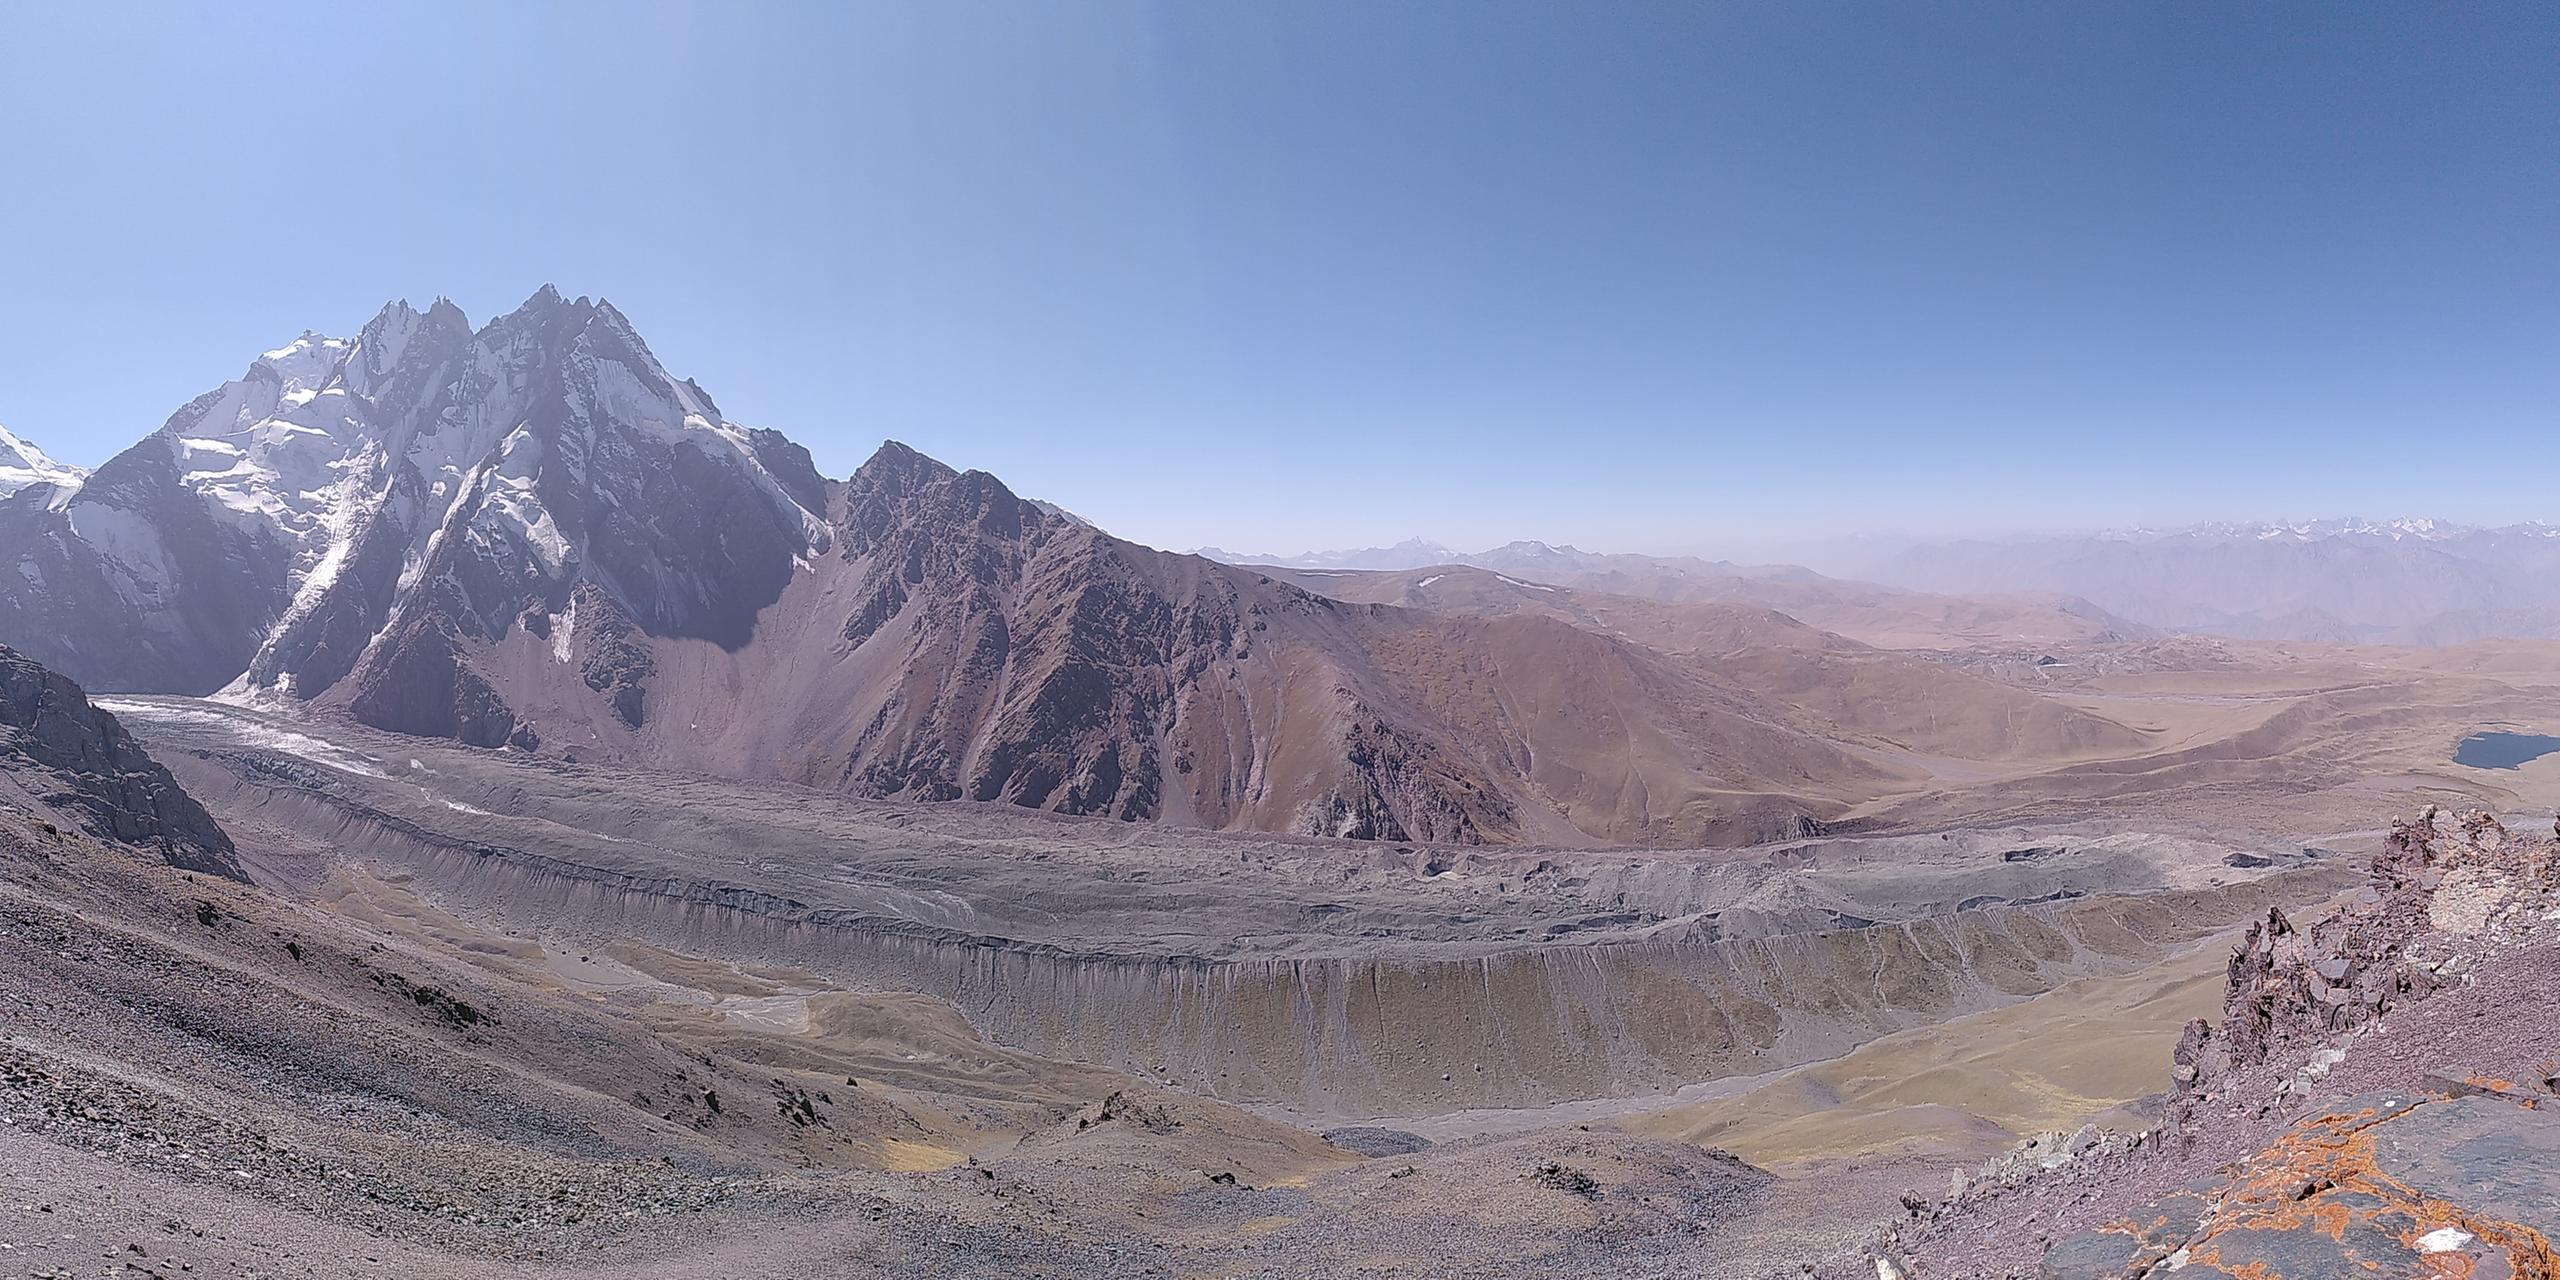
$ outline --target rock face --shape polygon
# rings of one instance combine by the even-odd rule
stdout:
[[[229,838],[202,807],[178,785],[166,769],[141,750],[112,715],[91,705],[77,684],[14,651],[0,648],[0,765],[34,800],[77,816],[99,836],[157,851],[171,866],[245,881]]]

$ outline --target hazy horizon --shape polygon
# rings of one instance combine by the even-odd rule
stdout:
[[[1864,529],[1794,538],[1746,539],[1626,546],[1589,545],[1526,535],[1483,544],[1454,542],[1419,533],[1381,543],[1278,548],[1228,546],[1214,542],[1167,549],[1200,553],[1216,552],[1256,560],[1287,561],[1349,552],[1390,551],[1410,543],[1430,544],[1460,555],[1479,554],[1517,543],[1535,543],[1584,552],[1731,560],[1743,564],[1798,564],[1809,568],[1844,567],[1904,546],[1980,541],[2135,537],[2178,534],[2227,525],[2240,528],[2306,526],[2359,523],[2385,526],[2398,522],[2431,521],[2441,525],[2474,528],[2499,528],[2550,523],[2536,520],[2473,523],[2415,510],[2382,514],[2354,512],[2312,516],[2290,515],[2212,519],[2146,525],[2056,526],[1923,532],[1885,529]]]
[[[2501,524],[2546,516],[2560,325],[2560,151],[2544,122],[2560,87],[2560,14],[2526,5],[2427,10],[1784,6],[1561,11],[1534,7],[1402,8],[1101,5],[1067,14],[952,6],[425,8],[268,14],[81,7],[0,10],[8,170],[31,192],[0,213],[17,253],[0,272],[0,422],[70,464],[93,465],[304,329],[349,335],[387,299],[450,296],[481,322],[548,282],[621,305],[672,373],[697,379],[735,421],[783,429],[839,476],[891,436],[1152,545],[1286,555],[1425,537],[1467,549],[1521,538],[1630,552],[1788,544],[1867,531],[1936,536],[2366,514]],[[291,85],[245,93],[283,30],[295,39]]]

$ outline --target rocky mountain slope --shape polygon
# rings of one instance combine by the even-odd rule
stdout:
[[[1919,782],[1921,771],[1870,752],[1857,732],[1554,610],[1485,617],[1344,602],[1215,561],[1139,548],[978,472],[960,473],[893,443],[840,483],[780,434],[728,424],[702,388],[667,374],[617,309],[547,289],[477,330],[450,304],[388,306],[350,340],[309,334],[262,357],[78,485],[30,485],[0,506],[0,637],[98,689],[226,696],[481,746],[801,782],[868,797],[981,801],[1185,825],[1456,842],[1749,840],[1801,831]],[[2014,722],[2069,722],[2061,736],[2100,743],[2130,736],[2121,726],[1986,686]],[[1788,672],[1822,648],[1788,642],[1759,659]],[[1821,672],[1793,671],[1785,688],[1818,689]]]
[[[0,1052],[0,1238],[14,1273],[32,1276],[431,1276],[470,1280],[732,1276],[1106,1280],[1212,1274],[1315,1280],[1372,1270],[1477,1276],[1765,1274],[1838,1237],[1843,1219],[1731,1157],[1682,1144],[1571,1130],[1444,1145],[1374,1161],[1304,1129],[1099,1067],[1047,1060],[985,1043],[940,1002],[835,989],[805,970],[708,960],[621,941],[483,927],[344,866],[315,898],[185,874],[86,842],[58,843],[16,814],[0,814],[0,932],[0,984],[11,1014]]]
[[[0,760],[0,791],[20,798],[8,808],[22,814],[42,812],[79,831],[154,851],[173,867],[245,880],[229,837],[197,801],[133,740],[114,716],[91,705],[79,686],[16,652],[0,646]],[[60,825],[44,824],[59,839]]]
[[[2520,837],[2479,812],[2458,816],[2432,809],[2394,827],[2366,889],[2305,926],[2273,911],[2232,952],[2222,1020],[2187,1027],[2159,1128],[2140,1134],[2052,1135],[1956,1186],[1949,1201],[1921,1205],[1878,1247],[1876,1274],[1920,1278],[2036,1275],[2051,1280],[2097,1280],[2177,1274],[2299,1280],[2349,1275],[2533,1277],[2560,1273],[2560,977],[2560,840]]]
[[[1622,595],[1541,584],[1482,569],[1447,567],[1394,573],[1274,570],[1276,574],[1334,598],[1485,618],[1548,617],[1641,646],[1774,723],[1787,724],[1830,739],[1959,759],[2060,761],[2139,748],[2145,737],[2113,720],[1934,662],[1868,646],[1761,606]]]
[[[1543,618],[1484,622],[1341,604],[1246,571],[1133,545],[1014,494],[991,475],[957,472],[892,443],[827,495],[819,542],[735,646],[637,621],[600,581],[583,582],[556,616],[532,616],[498,636],[444,630],[427,654],[474,680],[482,722],[512,726],[506,740],[568,755],[799,782],[874,798],[995,801],[1074,814],[1363,838],[1453,841],[1751,837],[1803,829],[1898,784],[1896,772],[1792,726],[1771,722],[1640,648]],[[383,712],[388,691],[418,687],[414,673],[380,666],[360,672],[344,705],[362,721],[412,732],[438,726]]]
[[[1027,1223],[969,1226],[929,1210],[884,1233],[879,1225],[908,1179],[865,1171],[956,1166],[960,1148],[993,1150],[1133,1081],[1098,1069],[1031,1060],[981,1044],[952,1016],[836,992],[808,1027],[757,1017],[792,981],[636,949],[620,953],[677,981],[652,981],[628,965],[493,934],[457,937],[363,903],[332,911],[328,898],[181,872],[90,839],[57,837],[25,813],[0,811],[0,985],[10,1012],[0,1063],[0,1231],[17,1274],[521,1276],[762,1274],[856,1276],[961,1272],[971,1259],[1024,1257]],[[1108,1223],[1074,1241],[1044,1236],[1050,1260],[1084,1260],[1084,1275],[1109,1274]],[[1316,1167],[1349,1158],[1299,1134]],[[1194,1104],[1189,1115],[1201,1130],[1230,1113]],[[821,1242],[793,1237],[825,1223],[845,1226]],[[672,998],[635,1001],[642,986]]]

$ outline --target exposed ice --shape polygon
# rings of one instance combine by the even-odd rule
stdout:
[[[181,707],[155,702],[104,697],[93,699],[91,704],[121,717],[147,721],[217,727],[245,745],[280,752],[329,768],[373,778],[389,778],[389,774],[369,758],[309,735],[282,729],[242,715],[192,707]]]
[[[561,613],[553,620],[550,644],[555,660],[564,663],[570,661],[573,653],[573,639],[576,620],[577,600],[574,592]]]

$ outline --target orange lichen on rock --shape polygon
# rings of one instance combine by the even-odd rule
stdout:
[[[2185,1250],[2182,1267],[2251,1280],[2295,1280],[2334,1273],[2300,1268],[2349,1265],[2370,1273],[2400,1275],[2414,1261],[2431,1280],[2495,1276],[2524,1280],[2560,1280],[2560,1257],[2542,1231],[2417,1188],[2383,1169],[2376,1141],[2385,1128],[2425,1107],[2450,1101],[2440,1097],[2399,1104],[2388,1102],[2314,1116],[2239,1167]],[[2530,1110],[2533,1100],[2499,1090],[2500,1099]],[[2504,1268],[2481,1270],[2492,1258]],[[2474,1081],[2486,1092],[2492,1082]]]

